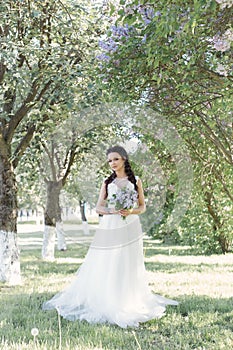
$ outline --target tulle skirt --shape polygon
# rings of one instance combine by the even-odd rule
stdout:
[[[148,285],[146,275],[143,256],[143,250],[142,231],[138,215],[130,215],[124,221],[120,215],[106,215],[102,219],[84,261],[70,285],[51,299],[43,304],[43,310],[56,309],[59,314],[65,318],[72,321],[79,320],[85,320],[90,323],[107,323],[116,324],[124,329],[126,326],[137,327],[140,322],[145,322],[152,319],[162,317],[165,311],[166,305],[176,305],[179,303],[156,294],[152,293]]]

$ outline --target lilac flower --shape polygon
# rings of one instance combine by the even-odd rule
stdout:
[[[110,28],[111,34],[110,36],[105,38],[101,40],[99,40],[99,46],[101,50],[105,51],[110,54],[114,53],[118,50],[119,46],[122,42],[122,38],[129,38],[129,34],[130,28],[127,23],[125,26],[113,26]],[[97,56],[97,59],[104,61],[108,61],[110,60],[110,56],[104,53],[101,53],[103,54]]]
[[[154,17],[155,15],[154,9],[150,7],[147,7],[141,6],[138,8],[138,12],[142,15],[142,18],[143,20],[146,25],[150,23]]]
[[[112,204],[114,204],[116,210],[125,209],[129,209],[133,208],[135,203],[137,202],[138,196],[137,191],[133,190],[130,190],[130,189],[126,187],[121,189],[115,194],[113,194],[113,195],[109,202]],[[124,219],[125,219],[125,217],[121,217]]]
[[[107,41],[99,40],[99,47],[106,51],[111,52],[116,52],[118,48],[117,42],[112,39],[113,38],[108,38],[108,40]]]
[[[145,34],[141,41],[143,43],[145,43],[147,39],[147,34]]]
[[[122,36],[124,37],[129,36],[129,27],[127,23],[125,26],[112,26],[111,29],[113,36],[121,38]]]
[[[215,35],[212,40],[214,44],[214,48],[218,51],[220,51],[224,52],[230,49],[231,45],[231,43],[233,40],[233,31],[232,29],[228,29],[226,32],[221,35]]]
[[[101,50],[106,51],[109,55],[104,54],[97,56],[98,59],[106,62],[111,59],[111,55],[117,51],[121,45],[125,45],[125,42],[138,31],[132,26],[126,24],[122,26],[116,25],[111,26],[109,36],[104,38],[104,39],[99,41],[99,46]],[[162,12],[158,11],[155,13],[154,9],[150,6],[142,5],[135,5],[130,8],[126,8],[125,11],[126,14],[131,14],[135,12],[140,13],[145,26],[149,24],[155,16],[160,17]],[[147,39],[146,34],[142,39],[141,43],[144,44]],[[116,64],[118,67],[118,62]]]
[[[100,54],[96,56],[97,59],[102,61],[106,61],[106,62],[110,60],[110,56],[107,55],[103,53]]]

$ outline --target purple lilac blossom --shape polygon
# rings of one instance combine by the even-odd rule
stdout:
[[[107,38],[109,39],[107,41],[99,40],[99,47],[106,51],[111,52],[116,52],[118,48],[118,47],[117,43],[111,38]]]
[[[142,16],[142,18],[144,22],[146,25],[150,23],[154,17],[155,15],[154,9],[150,7],[140,6],[138,7],[138,11]]]
[[[147,38],[147,34],[145,34],[142,39],[141,42],[144,43],[146,42]]]
[[[127,188],[123,188],[116,193],[110,201],[112,205],[113,204],[114,204],[116,209],[131,209],[137,201],[138,196],[137,191],[133,190],[133,191]]]
[[[110,60],[110,56],[107,55],[103,53],[100,54],[96,56],[97,59],[102,61],[106,61],[106,62]]]
[[[107,38],[99,41],[99,46],[102,50],[106,51],[111,54],[111,53],[115,53],[118,49],[120,42],[122,38],[129,38],[130,34],[130,31],[134,28],[127,24],[123,26],[119,26],[113,25],[110,29],[111,33],[110,37]],[[155,16],[160,16],[161,12],[159,11],[155,12],[153,8],[149,6],[150,7],[143,5],[137,5],[132,8],[127,8],[125,9],[125,13],[131,14],[135,11],[138,11],[141,15],[144,22],[144,25],[149,25],[152,20]],[[110,57],[106,54],[102,54],[97,56],[97,59],[104,61],[109,61]],[[142,40],[142,44],[146,42],[147,38],[146,34]]]
[[[129,27],[127,23],[125,26],[113,26],[111,27],[111,31],[113,35],[113,36],[121,38],[123,36],[129,36]]]

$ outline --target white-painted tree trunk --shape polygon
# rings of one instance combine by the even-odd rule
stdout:
[[[21,284],[20,264],[19,257],[19,251],[17,243],[17,237],[16,233],[12,232],[7,232],[0,229],[0,281],[5,282],[10,285],[16,285]]]
[[[56,232],[56,228],[53,226],[51,226],[45,225],[44,230],[43,240],[42,251],[42,258],[45,260],[52,261],[55,259],[54,256],[55,244]]]
[[[17,241],[17,189],[15,176],[10,154],[9,153],[10,147],[6,143],[2,142],[0,152],[0,281],[12,285],[16,285],[21,283],[20,268],[19,251]]]
[[[63,222],[56,222],[56,226],[57,242],[57,246],[58,250],[66,250],[67,248],[66,246],[65,233],[63,229]]]
[[[45,225],[43,242],[42,253],[42,258],[46,260],[54,260],[55,242],[56,234],[57,236],[57,246],[59,250],[66,250],[65,234],[63,228],[61,216],[61,210],[60,206],[59,201],[60,192],[62,187],[62,180],[58,181],[47,181],[47,201],[45,211],[45,220],[44,218]]]
[[[89,235],[90,234],[89,225],[87,221],[82,221],[82,225],[84,233],[84,235]]]

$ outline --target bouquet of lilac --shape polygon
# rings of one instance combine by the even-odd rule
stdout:
[[[116,210],[125,209],[132,209],[137,201],[138,197],[138,195],[137,191],[133,190],[128,189],[130,188],[125,187],[118,191],[117,192],[117,193],[112,195],[112,197],[110,201],[110,204],[113,204]],[[122,218],[125,219],[127,218],[123,216]]]

